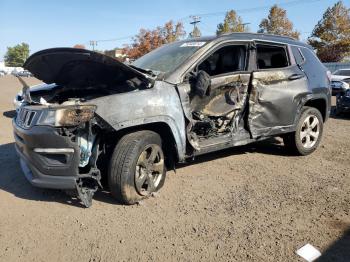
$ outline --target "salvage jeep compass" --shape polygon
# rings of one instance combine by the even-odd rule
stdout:
[[[23,67],[46,84],[31,89],[20,79],[24,85],[17,115],[13,122],[16,147],[24,174],[33,185],[38,187],[76,191],[78,196],[86,206],[90,206],[93,195],[102,185],[108,187],[115,198],[124,204],[134,204],[160,189],[164,183],[167,168],[172,168],[176,162],[184,162],[199,155],[276,136],[282,137],[286,146],[301,155],[308,155],[318,147],[322,136],[324,122],[328,119],[330,111],[330,83],[326,68],[322,65],[309,46],[290,38],[263,34],[235,33],[227,35],[186,40],[169,44],[153,51],[128,65],[101,54],[86,50],[67,48],[57,48],[40,51],[29,57]]]

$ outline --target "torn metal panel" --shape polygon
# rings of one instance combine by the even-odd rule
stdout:
[[[96,114],[97,114],[116,130],[120,130],[124,128],[139,126],[152,123],[164,123],[169,126],[173,134],[178,152],[179,159],[183,160],[185,157],[186,140],[185,127],[185,121],[178,93],[173,85],[160,81],[156,81],[154,87],[149,89],[125,93],[103,97],[89,101],[97,106]]]

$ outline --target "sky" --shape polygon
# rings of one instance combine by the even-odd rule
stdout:
[[[321,18],[325,10],[336,3],[336,0],[224,0],[217,1],[207,0],[179,0],[175,1],[157,0],[140,1],[140,0],[127,1],[99,0],[58,0],[54,1],[44,0],[0,0],[0,61],[2,61],[8,47],[24,42],[29,44],[31,53],[47,48],[58,47],[71,47],[76,44],[83,44],[90,49],[89,40],[98,40],[97,49],[104,50],[120,47],[131,42],[131,37],[138,33],[140,28],[152,29],[170,20],[183,22],[187,33],[192,30],[190,15],[201,15],[201,21],[199,27],[203,35],[211,35],[215,34],[217,24],[223,21],[226,11],[234,8],[243,19],[244,23],[249,23],[250,31],[257,32],[259,24],[263,18],[267,17],[269,9],[273,4],[277,4],[286,9],[288,17],[293,23],[296,29],[301,32],[301,39],[307,39],[314,27]],[[350,0],[343,0],[344,4],[350,8]],[[99,40],[112,40],[110,41],[98,41]]]

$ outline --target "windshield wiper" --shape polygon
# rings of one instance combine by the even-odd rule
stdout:
[[[154,77],[158,76],[161,72],[157,71],[154,71],[150,69],[145,69],[132,65],[128,65],[131,67],[143,73],[149,74],[150,75]]]

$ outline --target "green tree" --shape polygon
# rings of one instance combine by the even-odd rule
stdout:
[[[315,27],[311,35],[308,40],[309,44],[315,48],[320,59],[324,62],[338,62],[343,60],[350,55],[350,9],[346,8],[341,0],[332,7],[329,7],[324,14],[322,18]]]
[[[29,51],[30,53],[29,46],[29,45],[25,43],[21,43],[13,47],[7,47],[7,51],[4,57],[5,62],[6,66],[19,67],[21,67],[29,56]]]
[[[268,18],[263,19],[259,25],[260,29],[258,32],[261,33],[267,33],[271,34],[288,36],[292,37],[296,39],[299,39],[300,34],[298,31],[294,31],[293,28],[293,23],[288,19],[286,10],[281,8],[276,5],[272,6],[269,12]]]
[[[232,10],[228,11],[230,12],[227,12],[224,20],[223,23],[218,24],[217,29],[217,35],[234,32],[244,32],[249,30],[246,28],[245,27],[242,21],[243,21],[241,17],[237,15],[236,11]]]

